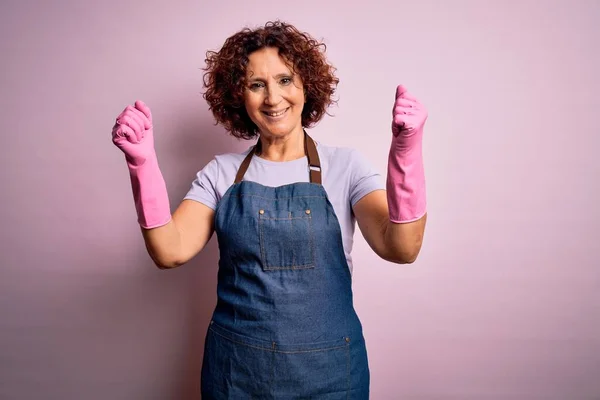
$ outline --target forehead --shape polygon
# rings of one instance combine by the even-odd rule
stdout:
[[[248,58],[249,61],[246,70],[246,74],[249,76],[272,76],[284,73],[290,73],[290,69],[286,62],[278,53],[278,49],[269,47],[258,50],[250,54]]]

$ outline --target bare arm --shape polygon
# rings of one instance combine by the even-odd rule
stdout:
[[[167,224],[153,229],[142,229],[143,235],[148,253],[158,267],[162,269],[173,268],[183,265],[189,261],[201,251],[211,238],[214,230],[214,210],[204,204],[191,200],[185,199],[173,213],[171,221]]]
[[[366,241],[377,255],[388,261],[400,264],[413,263],[417,258],[421,248],[426,222],[426,215],[416,221],[407,223],[394,223],[389,220],[389,215],[386,191],[382,190],[377,190],[365,196],[356,203],[353,210],[360,229]]]

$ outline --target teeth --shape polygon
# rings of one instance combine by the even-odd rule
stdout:
[[[284,110],[279,112],[274,113],[272,112],[266,112],[266,114],[272,117],[276,117],[282,115],[286,112],[287,109]]]

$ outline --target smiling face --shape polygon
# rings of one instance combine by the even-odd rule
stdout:
[[[276,139],[295,134],[303,134],[301,119],[305,98],[303,86],[300,78],[297,74],[293,74],[290,68],[278,54],[278,49],[268,47],[256,51],[250,54],[246,72],[247,85],[244,91],[245,108],[249,116],[258,128],[262,137]]]

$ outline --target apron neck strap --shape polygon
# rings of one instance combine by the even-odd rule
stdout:
[[[319,157],[314,140],[304,131],[304,143],[305,153],[307,157],[311,183],[321,184],[322,182],[321,166]],[[253,156],[261,151],[261,143],[259,138],[259,140],[251,152],[250,151],[241,164],[235,179],[234,184],[240,183],[242,180],[249,166]]]

